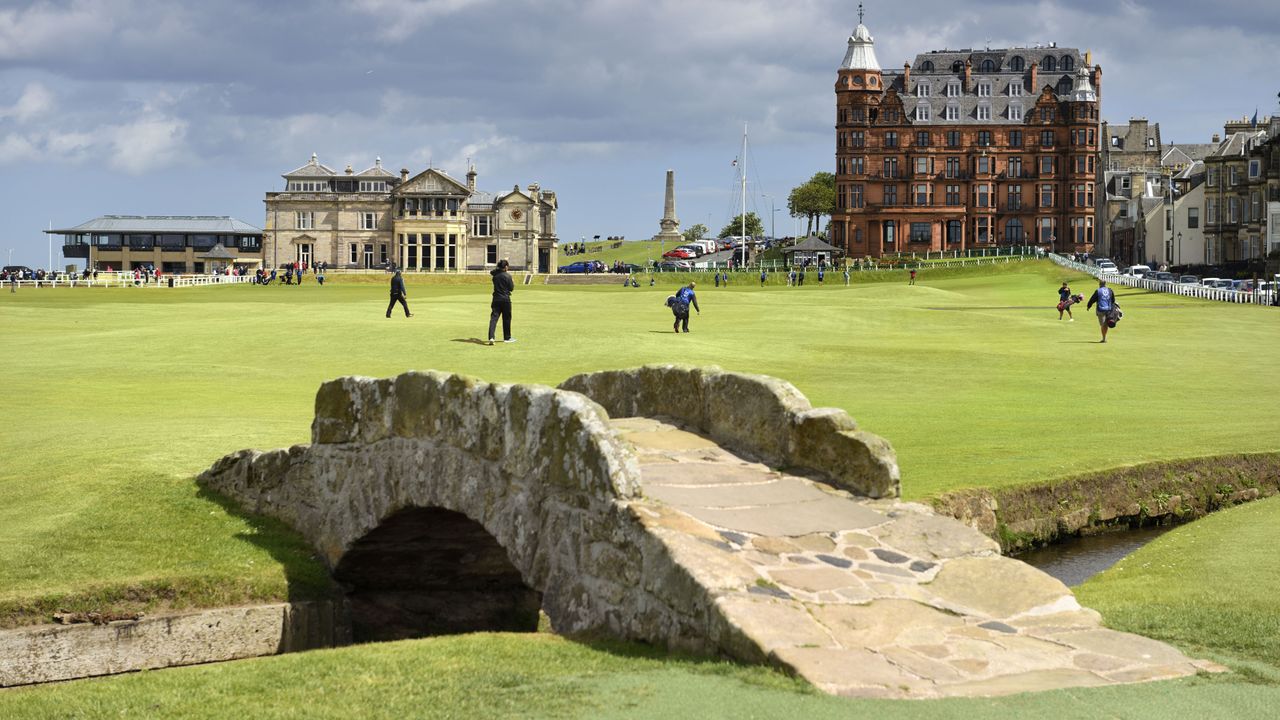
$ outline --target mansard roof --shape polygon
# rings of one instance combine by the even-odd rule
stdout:
[[[1070,66],[1065,72],[1070,73],[1085,62],[1078,48],[1051,46],[975,50],[971,49],[934,51],[918,54],[911,64],[913,75],[918,72],[960,73],[966,62],[971,62],[973,73],[979,73],[984,61],[989,59],[994,63],[996,72],[1022,72],[1033,63],[1044,73],[1048,58],[1052,57],[1056,73],[1061,70],[1063,58],[1070,58]],[[1013,70],[1014,58],[1020,58],[1024,65],[1024,70]],[[933,70],[928,70],[927,63],[931,63]]]

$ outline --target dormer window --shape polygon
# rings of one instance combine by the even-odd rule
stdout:
[[[917,97],[930,97],[931,93],[931,89],[929,85],[925,83],[919,83],[916,88],[916,93]]]
[[[957,82],[949,82],[946,88],[946,97],[958,97],[960,94],[960,84]]]
[[[1043,61],[1043,69],[1047,72],[1055,72],[1057,63],[1055,56],[1046,56]]]
[[[1009,120],[1016,121],[1022,121],[1024,116],[1022,106],[1017,104],[1011,104],[1008,109]]]
[[[1072,71],[1074,68],[1074,59],[1070,56],[1064,56],[1061,61],[1060,67],[1062,71]]]
[[[984,73],[990,73],[995,72],[996,68],[994,61],[990,59],[985,59],[981,64],[980,71]]]
[[[927,60],[922,62],[920,66],[920,70],[926,72],[931,72],[935,70],[935,66],[933,62]]]
[[[373,181],[363,180],[359,182],[359,192],[379,192],[377,193],[387,192],[387,184],[385,180]]]
[[[946,107],[945,116],[946,120],[951,121],[955,121],[960,119],[960,110],[958,105],[950,105]]]
[[[915,114],[915,119],[918,121],[927,121],[931,119],[931,107],[926,103],[922,103],[917,106]]]
[[[978,106],[976,109],[978,120],[989,121],[991,118],[991,109],[990,105],[983,104]]]
[[[1011,71],[1022,72],[1025,68],[1025,61],[1023,57],[1019,56],[1013,56],[1009,62],[1009,68]]]
[[[1011,97],[1021,97],[1024,93],[1023,85],[1019,82],[1014,82],[1009,85],[1008,90],[1008,95]]]
[[[977,90],[978,97],[991,97],[992,87],[990,82],[978,83]]]

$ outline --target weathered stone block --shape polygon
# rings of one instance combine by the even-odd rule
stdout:
[[[795,414],[811,409],[807,399],[790,383],[770,377],[721,372],[705,374],[703,391],[707,410],[707,422],[703,426],[713,438],[732,446],[748,450],[773,464],[784,464],[790,448],[791,432]]]
[[[424,438],[433,436],[438,432],[441,409],[440,400],[442,386],[448,375],[436,372],[407,372],[394,379],[393,390],[395,401],[391,419],[393,433],[401,437]]]
[[[352,442],[356,437],[358,426],[357,402],[349,387],[349,382],[353,378],[340,378],[324,382],[317,392],[315,403],[315,416],[312,427],[312,442],[318,444]]]

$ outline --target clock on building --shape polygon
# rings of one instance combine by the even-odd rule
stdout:
[[[518,209],[513,209],[510,213],[510,218],[514,221],[520,221],[523,219],[524,215],[523,211],[517,208]]]

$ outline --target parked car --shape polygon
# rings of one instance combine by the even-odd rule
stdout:
[[[675,261],[666,261],[658,263],[655,267],[658,271],[663,272],[690,271],[693,265],[687,261],[679,260]]]
[[[1216,279],[1213,286],[1214,288],[1227,290],[1234,290],[1234,281],[1230,279]]]
[[[611,269],[611,272],[622,274],[631,274],[643,272],[645,268],[642,266],[631,263],[622,263]]]
[[[1096,265],[1103,274],[1118,274],[1119,270],[1115,264],[1109,261],[1101,261]]]
[[[1197,285],[1201,282],[1199,276],[1189,275],[1181,275],[1177,281],[1180,284],[1193,285]]]
[[[1176,279],[1172,273],[1161,271],[1150,273],[1145,276],[1149,279],[1155,280],[1161,282],[1172,282]]]
[[[707,252],[705,247],[699,244],[693,243],[686,243],[685,245],[681,245],[676,249],[682,249],[690,253],[694,257],[699,257]]]
[[[1144,277],[1150,273],[1151,273],[1151,268],[1146,265],[1138,264],[1130,266],[1124,270],[1123,274],[1132,277]]]
[[[1209,278],[1203,278],[1200,282],[1201,286],[1207,288],[1214,288],[1220,279],[1211,277]]]
[[[591,272],[591,263],[588,261],[579,261],[558,268],[558,272],[562,274],[584,274]]]
[[[688,259],[693,257],[693,254],[689,251],[681,247],[678,247],[663,254],[663,258],[674,259]]]

